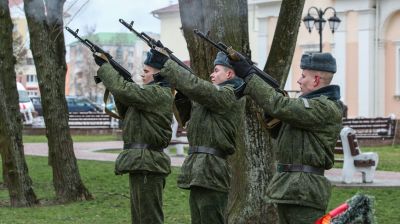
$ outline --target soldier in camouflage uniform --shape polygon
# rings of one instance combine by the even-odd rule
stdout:
[[[246,61],[230,61],[238,76],[244,79],[247,84],[243,94],[248,95],[271,116],[281,120],[282,124],[277,139],[278,150],[277,155],[277,172],[272,179],[267,189],[268,202],[277,203],[280,223],[313,223],[325,213],[331,193],[331,185],[329,181],[324,175],[324,170],[332,168],[334,161],[333,150],[342,126],[342,105],[340,101],[340,91],[339,86],[329,85],[336,70],[336,60],[328,53],[307,53],[302,56],[301,62],[302,74],[298,82],[303,94],[297,99],[289,98],[277,92],[256,75],[254,71]]]
[[[210,77],[212,83],[199,78],[178,66],[174,61],[168,60],[161,72],[162,76],[166,78],[172,85],[186,96],[193,101],[190,120],[187,125],[189,148],[188,156],[183,163],[181,170],[181,174],[178,179],[178,187],[185,189],[190,189],[190,197],[189,202],[190,206],[192,223],[197,224],[211,224],[225,223],[225,211],[230,187],[231,173],[230,166],[227,161],[227,157],[235,152],[237,142],[238,130],[243,123],[245,99],[239,100],[235,97],[234,90],[244,83],[242,80],[236,77],[231,65],[228,62],[227,56],[223,53],[219,52],[214,62],[214,70]],[[164,57],[161,53],[159,57]]]
[[[118,112],[123,119],[123,133],[124,149],[119,155],[116,161],[115,168],[115,174],[122,174],[129,173],[131,205],[131,213],[132,223],[140,223],[155,224],[164,222],[164,217],[162,207],[163,190],[165,185],[165,180],[170,171],[170,158],[163,151],[169,144],[172,134],[171,126],[173,115],[172,111],[173,97],[169,84],[159,75],[161,66],[160,62],[152,59],[153,54],[148,52],[144,65],[142,77],[144,86],[134,83],[125,81],[109,63],[106,63],[100,58],[95,55],[95,62],[101,66],[97,73],[99,77],[107,88],[113,95],[115,99]]]

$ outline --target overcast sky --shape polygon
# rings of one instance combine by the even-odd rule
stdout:
[[[76,29],[80,29],[83,35],[85,31],[86,27],[96,27],[96,32],[129,32],[124,26],[120,24],[118,20],[121,18],[128,22],[135,21],[134,26],[138,31],[160,33],[160,21],[151,14],[152,11],[177,3],[177,0],[67,0],[64,7],[64,11],[67,11],[71,16],[65,20],[65,25],[74,30]],[[75,40],[74,38],[66,32],[65,39],[67,44]]]

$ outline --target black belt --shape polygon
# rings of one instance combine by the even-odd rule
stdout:
[[[123,149],[125,150],[132,149],[147,149],[160,152],[163,152],[163,149],[157,149],[151,148],[148,144],[142,143],[124,143]]]
[[[280,164],[280,162],[277,166],[277,171],[280,172],[299,172],[310,173],[320,175],[324,175],[324,170],[323,168],[319,168],[307,165],[299,164]]]
[[[220,150],[217,150],[213,148],[202,146],[190,146],[189,149],[188,154],[202,153],[214,155],[222,158],[225,159],[227,158],[227,154]]]

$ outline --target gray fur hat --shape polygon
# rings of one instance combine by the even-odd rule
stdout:
[[[233,69],[232,65],[230,65],[229,60],[227,56],[224,52],[220,51],[217,54],[217,55],[214,61],[214,66],[219,65],[220,65]]]
[[[156,58],[153,53],[150,51],[148,51],[147,54],[147,56],[144,62],[143,62],[144,64],[157,69],[161,70],[163,67],[163,65],[161,61],[157,60],[157,56]]]
[[[335,58],[329,53],[324,53],[314,52],[312,53],[306,53],[302,55],[300,67],[302,68],[300,69],[306,69],[310,70],[323,71],[329,72],[336,73],[337,67]]]

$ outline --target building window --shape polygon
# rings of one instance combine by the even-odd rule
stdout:
[[[26,58],[26,61],[27,65],[34,65],[34,61],[33,58]]]
[[[28,96],[35,96],[38,94],[34,91],[26,91],[28,92]]]
[[[31,75],[27,75],[27,82],[30,83],[37,83],[37,76],[33,74],[29,74]]]
[[[123,59],[123,51],[122,47],[118,47],[116,50],[116,60],[121,62]]]

